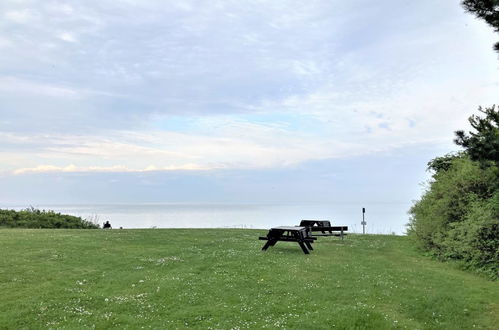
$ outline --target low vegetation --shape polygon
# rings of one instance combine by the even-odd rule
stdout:
[[[0,209],[0,227],[17,228],[55,228],[78,229],[95,229],[99,228],[99,225],[90,221],[74,216],[57,213],[53,211],[48,211],[31,208],[28,208],[20,211],[12,210],[4,210]]]
[[[495,329],[499,321],[499,293],[495,282],[421,255],[407,237],[374,235],[349,235],[344,241],[330,237],[319,238],[311,255],[304,255],[296,243],[280,242],[266,252],[259,251],[264,243],[257,239],[265,231],[241,229],[60,230],[4,229],[0,231],[0,293],[0,327],[8,329],[29,328],[132,328],[162,328],[236,329],[255,328],[323,329]]]

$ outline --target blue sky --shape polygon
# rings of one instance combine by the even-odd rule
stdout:
[[[115,1],[5,1],[0,2],[0,203],[191,202],[236,202],[363,201],[398,202],[418,198],[423,188],[418,184],[429,177],[424,168],[430,158],[458,149],[452,144],[453,130],[467,128],[467,118],[481,105],[496,104],[499,93],[498,60],[491,47],[497,38],[486,24],[465,13],[457,1]]]

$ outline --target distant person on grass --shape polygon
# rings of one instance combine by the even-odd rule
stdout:
[[[103,229],[110,229],[112,228],[110,223],[108,222],[110,221],[106,221],[103,225]]]

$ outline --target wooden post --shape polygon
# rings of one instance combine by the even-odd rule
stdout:
[[[363,234],[365,234],[365,228],[366,222],[364,217],[365,213],[365,208],[362,208],[362,215],[363,219],[361,223],[363,227]]]

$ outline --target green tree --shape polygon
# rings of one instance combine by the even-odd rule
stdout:
[[[479,106],[479,111],[486,115],[483,117],[473,115],[468,119],[474,131],[470,131],[467,135],[463,130],[455,131],[456,136],[455,143],[465,148],[466,153],[470,156],[471,160],[477,161],[484,165],[494,163],[495,165],[499,164],[499,107],[496,111],[496,106],[493,106],[484,110]]]
[[[493,27],[496,32],[499,32],[499,0],[463,0],[462,4],[465,10],[484,20]],[[499,53],[499,42],[495,42],[494,49]]]
[[[437,157],[428,162],[428,170],[433,171],[432,178],[420,200],[415,202],[409,212],[411,217],[408,226],[408,234],[416,240],[417,244],[433,255],[443,259],[459,260],[467,267],[478,269],[488,274],[493,278],[499,278],[499,116],[499,109],[493,106],[484,110],[480,107],[481,116],[473,115],[469,118],[472,130],[466,133],[462,130],[456,132],[455,144],[463,147],[464,151]]]
[[[461,260],[467,267],[480,269],[495,278],[499,277],[499,184],[498,180],[499,170],[496,166],[481,167],[479,163],[472,160],[464,153],[458,156],[446,156],[437,158],[429,163],[429,169],[434,171],[433,177],[421,199],[415,203],[409,211],[410,219],[408,226],[408,233],[420,247],[437,257],[443,259]]]
[[[441,171],[445,171],[449,169],[452,165],[453,161],[456,159],[463,158],[466,154],[462,152],[458,153],[450,153],[440,157],[437,157],[433,159],[427,163],[427,170],[431,171],[435,171],[433,177],[435,178],[436,174],[437,174]]]

